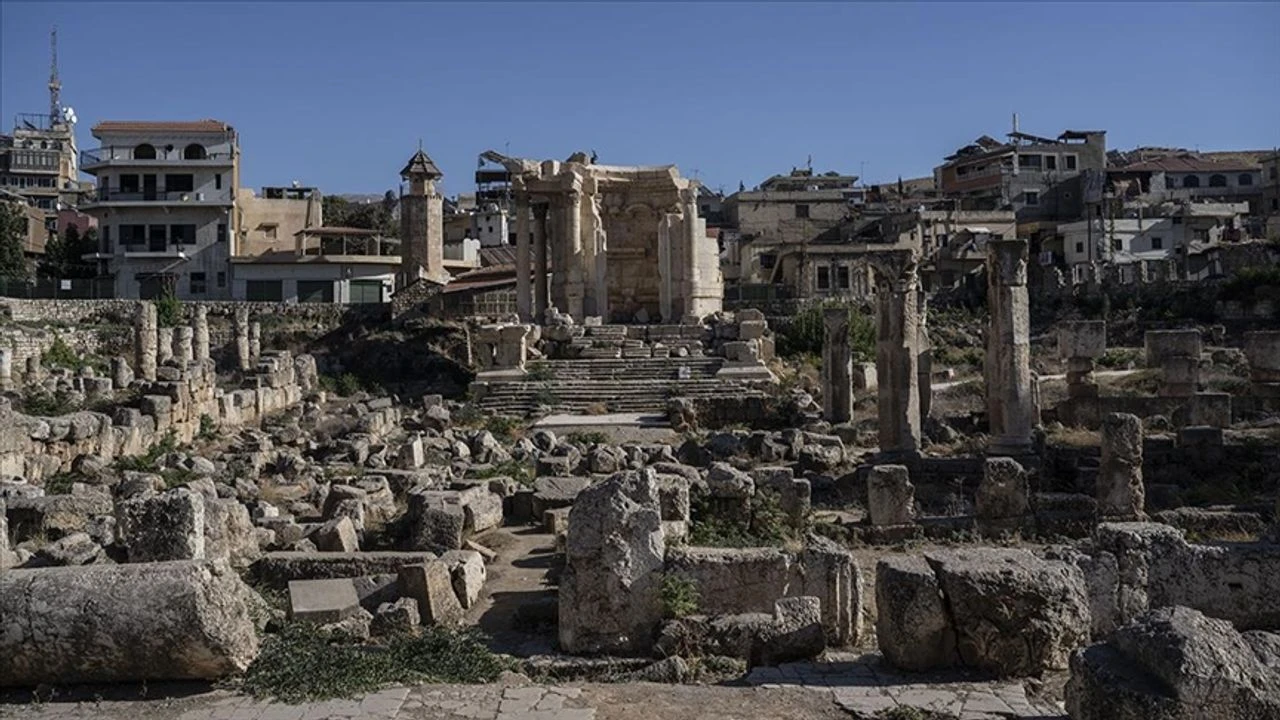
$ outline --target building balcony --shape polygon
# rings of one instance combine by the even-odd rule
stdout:
[[[182,206],[197,206],[220,207],[233,205],[234,196],[230,190],[199,191],[189,190],[142,190],[111,188],[102,187],[86,194],[80,206],[84,208],[103,206],[113,207]]]
[[[104,146],[80,152],[80,168],[86,172],[92,173],[95,168],[128,166],[133,167],[231,167],[234,163],[234,153],[224,152],[189,151],[183,148],[153,148],[149,150],[139,150],[140,146]]]

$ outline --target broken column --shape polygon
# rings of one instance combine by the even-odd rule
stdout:
[[[225,563],[183,562],[114,564],[27,570],[11,569],[0,574],[0,617],[5,617],[5,632],[0,633],[0,686],[19,687],[47,684],[127,682],[190,679],[213,680],[243,672],[259,652],[254,616],[262,602]]]
[[[134,497],[118,503],[116,510],[118,531],[128,549],[129,562],[154,562],[170,560],[204,559],[205,555],[205,504],[203,496],[184,487],[171,490],[159,495]]]
[[[1030,514],[1028,477],[1024,469],[1017,461],[1009,457],[990,457],[985,460],[983,477],[975,497],[975,512],[978,528],[984,534],[994,535],[1023,529],[1024,525]]]
[[[910,481],[908,468],[902,465],[878,465],[871,468],[868,478],[868,516],[871,524],[875,526],[889,526],[911,524],[915,519],[914,498],[914,486]]]
[[[662,613],[661,587],[663,577],[665,544],[656,474],[649,468],[638,471],[622,471],[581,491],[571,509],[566,544],[566,562],[559,588],[559,641],[562,650],[569,653],[649,655]]]
[[[180,326],[174,329],[174,355],[180,366],[184,368],[194,360],[194,349],[193,345],[194,335],[193,329],[188,326]]]
[[[910,250],[876,253],[879,286],[877,290],[877,359],[879,439],[881,453],[888,455],[915,455],[919,449],[921,433],[917,368],[918,358],[918,280],[915,260]]]
[[[157,332],[157,365],[164,365],[174,358],[174,329],[170,327],[160,327]]]
[[[846,423],[852,418],[853,399],[852,386],[852,351],[849,341],[848,310],[844,308],[828,308],[823,312],[824,332],[822,375],[823,410],[826,420],[832,423]]]
[[[210,342],[208,316],[208,308],[203,305],[196,305],[193,310],[193,354],[196,361],[202,362],[210,358]]]
[[[6,348],[0,348],[0,391],[7,391],[11,390],[13,386],[12,373],[12,363],[13,355],[12,351]]]
[[[261,357],[261,324],[257,321],[252,321],[249,326],[249,349],[251,365],[256,365]]]
[[[990,441],[987,453],[995,455],[1025,455],[1031,451],[1031,432],[1038,419],[1033,416],[1033,393],[1030,371],[1030,347],[1029,304],[1027,286],[1027,263],[1028,249],[1026,240],[993,240],[988,242],[987,272],[989,323],[985,364],[985,373]]]
[[[41,382],[44,376],[42,364],[42,359],[41,354],[37,353],[27,356],[25,363],[25,374],[24,381],[28,384]]]
[[[1269,397],[1280,397],[1280,331],[1258,331],[1245,333],[1244,338],[1244,351],[1249,363],[1252,394],[1256,396]]]
[[[1106,321],[1078,321],[1061,323],[1058,331],[1058,356],[1068,361],[1066,377],[1068,398],[1098,398],[1098,388],[1093,375],[1095,361],[1106,353]]]
[[[1097,479],[1096,496],[1099,515],[1107,519],[1120,520],[1145,519],[1143,510],[1145,493],[1142,471],[1143,445],[1143,431],[1141,421],[1136,415],[1122,413],[1110,413],[1102,420],[1101,437],[1101,465]]]
[[[252,367],[249,324],[249,312],[247,307],[237,307],[234,312],[233,323],[233,329],[235,340],[236,367],[243,372],[249,371]]]
[[[1144,336],[1147,367],[1159,367],[1162,371],[1162,383],[1158,393],[1161,397],[1189,397],[1197,391],[1199,383],[1199,364],[1201,353],[1201,337],[1198,330],[1173,330],[1169,331],[1147,331]]]
[[[158,323],[156,307],[152,302],[143,301],[139,305],[135,316],[134,331],[134,356],[136,374],[144,380],[154,382],[156,378],[157,358],[157,327]]]
[[[127,388],[134,381],[134,373],[132,369],[129,365],[126,358],[122,356],[116,356],[111,358],[111,375],[113,387],[117,390],[122,390]]]

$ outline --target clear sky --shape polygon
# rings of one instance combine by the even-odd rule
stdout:
[[[201,3],[0,2],[0,121],[7,132],[17,112],[46,112],[49,26],[58,25],[63,102],[79,114],[81,149],[97,146],[88,129],[102,119],[223,119],[238,128],[243,152],[243,184],[254,187],[300,181],[329,193],[385,191],[420,140],[445,173],[445,193],[470,192],[477,155],[488,148],[526,157],[563,159],[576,150],[596,151],[602,164],[677,164],[684,174],[729,191],[812,161],[815,171],[861,172],[870,183],[927,175],[943,156],[984,133],[1000,137],[1017,111],[1023,132],[1055,136],[1063,129],[1106,129],[1110,148],[1155,145],[1208,149],[1261,149],[1280,144],[1280,3],[1077,3],[771,4],[467,3]]]

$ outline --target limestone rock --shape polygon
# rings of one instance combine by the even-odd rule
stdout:
[[[420,627],[421,619],[417,601],[412,598],[404,597],[395,601],[381,604],[374,615],[370,630],[373,635],[384,636],[416,633]]]
[[[37,549],[31,562],[38,566],[74,566],[91,564],[101,556],[102,548],[86,533],[73,533]]]
[[[655,472],[648,470],[619,472],[604,482],[583,490],[572,508],[566,548],[566,565],[559,588],[559,639],[562,650],[572,653],[647,654],[662,614],[660,595],[665,542]]]
[[[1093,645],[1071,656],[1071,676],[1065,691],[1067,709],[1074,720],[1261,720],[1280,717],[1280,636],[1263,632],[1238,633],[1229,622],[1209,618],[1190,608],[1175,606],[1150,611],[1116,632],[1109,642]]]
[[[243,671],[257,654],[258,640],[251,610],[262,602],[225,563],[183,561],[6,571],[0,574],[0,616],[5,618],[4,632],[0,632],[0,686],[32,686],[43,683],[135,682],[144,680],[217,679]]]
[[[868,514],[872,525],[900,525],[912,523],[915,517],[914,500],[914,485],[910,482],[908,468],[901,465],[879,465],[872,467],[868,476]]]
[[[755,483],[751,476],[723,462],[714,462],[710,467],[707,473],[706,482],[710,495],[719,498],[735,498],[740,499],[752,497],[755,493]]]
[[[346,517],[341,517],[327,522],[315,531],[311,538],[320,552],[355,552],[359,550],[359,539],[355,527],[350,518]]]
[[[448,564],[439,560],[429,560],[422,563],[405,566],[399,569],[398,580],[401,596],[414,599],[418,604],[422,625],[457,625],[463,618],[463,609],[453,588],[451,575]]]
[[[296,580],[288,582],[288,591],[290,604],[289,613],[292,619],[320,624],[326,624],[340,622],[355,615],[360,609],[359,598],[353,581],[347,577],[330,579]]]
[[[876,628],[879,647],[888,662],[901,669],[919,671],[947,668],[957,664],[956,635],[937,578],[924,557],[891,555],[880,559],[876,569]]]
[[[1105,517],[1121,519],[1140,519],[1144,517],[1145,488],[1142,475],[1143,433],[1141,420],[1133,414],[1111,413],[1103,419],[1101,431],[1101,465],[1097,480],[1096,494],[1099,514]]]
[[[184,488],[178,488],[153,497],[135,497],[117,504],[118,526],[128,547],[129,562],[153,562],[157,561],[203,559],[206,553],[205,538],[205,502],[203,497]]]
[[[260,556],[260,545],[247,508],[238,501],[231,499],[205,500],[204,506],[205,512],[204,517],[205,549],[208,559],[224,559],[229,561],[233,567],[245,566]]]
[[[453,588],[462,607],[467,610],[477,602],[486,578],[486,570],[483,558],[479,553],[471,550],[456,550],[447,552],[440,556],[440,561],[446,563],[450,570]]]

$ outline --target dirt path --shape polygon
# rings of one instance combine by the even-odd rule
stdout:
[[[468,612],[467,624],[477,626],[491,637],[493,650],[519,656],[549,653],[554,649],[555,602],[557,590],[554,584],[554,573],[558,572],[554,536],[543,532],[540,527],[506,527],[486,534],[475,541],[497,553],[497,558],[486,566],[487,577],[479,600]]]

